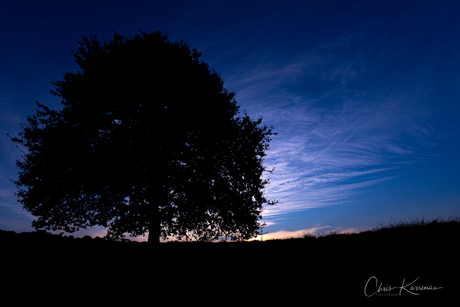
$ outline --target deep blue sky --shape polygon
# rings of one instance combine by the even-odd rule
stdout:
[[[202,59],[222,75],[226,89],[236,92],[237,103],[254,118],[263,117],[265,124],[274,126],[278,136],[274,137],[266,162],[267,168],[276,167],[275,172],[267,175],[271,182],[266,191],[268,198],[281,200],[277,205],[264,211],[265,231],[275,236],[287,236],[303,233],[370,229],[381,223],[418,218],[437,218],[460,214],[460,127],[459,123],[460,107],[460,1],[454,1],[170,1],[1,1],[0,13],[0,230],[31,231],[30,223],[33,218],[18,205],[12,192],[16,189],[7,178],[16,178],[18,170],[14,164],[21,154],[5,133],[16,135],[27,116],[35,113],[35,100],[54,108],[60,108],[60,99],[51,95],[51,82],[60,80],[66,71],[76,71],[77,66],[70,51],[76,49],[82,36],[98,35],[99,39],[110,39],[114,30],[123,35],[134,35],[140,31],[165,31],[173,41],[182,39],[202,53]],[[101,235],[102,229],[94,229],[84,234]]]

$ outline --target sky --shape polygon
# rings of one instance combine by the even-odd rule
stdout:
[[[61,109],[59,98],[51,95],[51,82],[62,80],[63,74],[78,68],[71,53],[84,35],[110,40],[114,31],[125,36],[160,30],[173,41],[183,40],[202,53],[201,59],[222,76],[225,89],[236,93],[237,104],[254,119],[262,117],[264,125],[273,126],[278,135],[273,137],[265,162],[267,169],[275,168],[274,173],[263,176],[271,181],[264,191],[268,199],[279,199],[278,205],[264,208],[262,222],[266,223],[264,239],[290,237],[311,233],[346,232],[368,230],[382,224],[417,218],[446,218],[460,213],[460,86],[460,2],[443,0],[397,1],[288,1],[39,1],[3,0],[0,7],[0,230],[32,231],[31,222],[34,218],[19,205],[13,193],[16,189],[9,179],[16,179],[19,170],[14,163],[22,154],[5,134],[16,135],[27,116],[35,113],[37,101],[54,109]],[[97,227],[75,234],[104,236],[104,229]]]

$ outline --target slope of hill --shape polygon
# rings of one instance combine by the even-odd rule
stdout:
[[[310,298],[317,297],[327,301],[338,298],[369,301],[382,300],[389,302],[408,300],[414,303],[433,299],[438,303],[456,296],[459,287],[458,246],[460,231],[460,219],[453,218],[447,221],[420,221],[383,225],[371,231],[351,234],[330,234],[316,237],[310,236],[281,240],[221,243],[176,242],[163,244],[153,248],[146,243],[130,242],[113,242],[100,239],[66,237],[37,232],[19,234],[0,230],[0,240],[6,265],[15,269],[12,279],[19,283],[28,276],[32,275],[48,282],[67,279],[78,280],[78,275],[89,281],[97,280],[105,285],[118,281],[136,282],[140,288],[144,284],[143,279],[157,284],[149,288],[162,293],[173,293],[188,290],[198,293],[233,293],[238,296],[244,293],[259,293],[260,299],[272,296],[283,296],[287,300],[299,297]]]

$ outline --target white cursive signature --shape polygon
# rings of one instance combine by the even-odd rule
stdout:
[[[396,294],[390,294],[388,293],[396,289],[399,289],[399,296],[401,296],[403,290],[413,295],[421,295],[413,291],[419,291],[434,290],[443,289],[443,287],[438,287],[430,285],[431,286],[412,286],[420,277],[417,278],[410,283],[405,284],[405,277],[400,287],[394,287],[387,284],[385,287],[383,283],[384,282],[378,283],[377,277],[373,276],[368,279],[365,285],[364,289],[364,293],[366,297],[371,297],[375,295],[398,295]],[[370,281],[376,281],[373,283]]]

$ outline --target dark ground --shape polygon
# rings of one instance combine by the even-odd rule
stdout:
[[[188,304],[200,302],[206,305],[276,303],[284,306],[316,304],[332,302],[361,302],[367,305],[382,301],[386,304],[418,303],[432,301],[436,303],[447,302],[460,296],[459,244],[460,222],[456,221],[392,225],[388,228],[354,234],[333,234],[328,236],[258,242],[196,243],[165,243],[153,248],[146,243],[128,242],[116,242],[88,238],[76,239],[41,233],[17,233],[0,231],[0,237],[2,249],[3,279],[8,286],[3,287],[4,298],[11,296],[19,300],[30,300],[35,303],[57,301],[64,297],[66,303],[81,300],[86,305],[119,303],[124,302],[130,306],[145,305],[163,305],[160,301],[168,302],[175,306],[177,301]],[[426,287],[422,290],[411,290],[411,286]],[[430,290],[434,287],[443,289]]]

